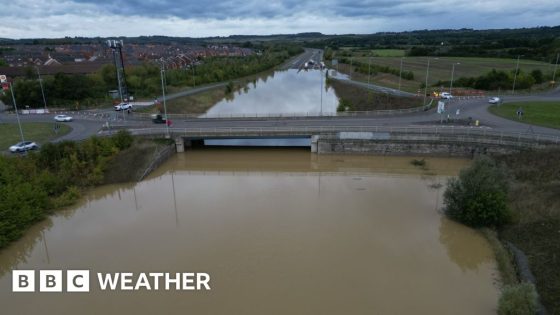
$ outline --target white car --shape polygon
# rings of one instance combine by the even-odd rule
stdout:
[[[20,142],[14,145],[10,146],[10,148],[9,149],[11,153],[24,152],[30,150],[34,150],[39,148],[39,147],[35,142],[27,141],[23,141],[25,142]]]
[[[501,103],[501,99],[498,97],[492,97],[487,101],[491,104],[497,104]]]
[[[450,93],[446,92],[442,92],[440,95],[441,99],[452,99],[453,97],[454,96]]]
[[[70,122],[74,119],[70,116],[66,115],[56,115],[54,118],[55,121],[60,122]]]
[[[132,110],[132,105],[127,103],[121,103],[119,104],[114,106],[115,110],[115,111],[128,110]]]

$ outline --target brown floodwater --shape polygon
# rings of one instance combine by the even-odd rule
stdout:
[[[411,166],[411,157],[391,157],[316,155],[300,149],[229,149],[194,150],[173,157],[142,182],[102,187],[91,190],[78,205],[52,216],[29,230],[22,239],[0,253],[0,306],[2,314],[399,314],[494,314],[498,300],[497,273],[492,252],[484,238],[475,231],[450,221],[441,215],[443,188],[437,187],[468,164],[468,160],[427,158],[427,168]],[[101,291],[96,283],[95,272],[207,272],[211,277],[211,291]],[[14,269],[91,269],[91,293],[11,293],[11,274]]]

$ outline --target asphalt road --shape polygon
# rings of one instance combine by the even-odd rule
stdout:
[[[306,117],[290,118],[286,117],[256,118],[247,119],[241,118],[221,119],[173,119],[173,127],[211,128],[228,127],[259,127],[290,126],[299,127],[303,126],[312,127],[351,126],[353,127],[368,126],[419,126],[439,125],[442,117],[433,109],[429,111],[404,114],[380,116],[335,117],[328,116],[318,117]],[[482,128],[511,133],[531,133],[555,136],[560,136],[560,130],[526,124],[521,121],[513,121],[496,116],[488,112],[487,98],[461,100],[455,99],[447,104],[444,119],[449,115],[452,119],[465,120],[471,117],[473,122],[479,120]],[[55,141],[70,140],[81,140],[93,135],[98,134],[103,124],[107,122],[107,118],[94,111],[83,111],[83,112],[69,114],[74,116],[74,121],[66,124],[71,127],[73,131]],[[284,69],[300,69],[304,63],[312,59],[318,62],[322,59],[322,50],[316,49],[306,49],[305,52],[293,58],[279,68]],[[118,121],[111,121],[112,124],[129,126],[133,128],[147,128],[162,127],[162,125],[155,125],[150,120],[136,118],[132,115],[114,115],[110,117],[118,117]],[[518,96],[504,96],[504,102],[530,101],[543,101],[560,100],[560,88],[553,91],[536,95]],[[189,95],[217,87],[226,83],[217,83],[169,95],[168,99]],[[53,122],[54,113],[47,115],[20,115],[21,121],[48,122]],[[16,122],[16,117],[12,114],[0,113],[0,122]],[[378,88],[370,84],[351,81],[356,84],[374,89]],[[380,87],[383,91],[387,92],[396,90]],[[105,112],[116,113],[111,108]],[[456,115],[457,108],[461,114]]]

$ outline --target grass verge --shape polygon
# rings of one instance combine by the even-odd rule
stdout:
[[[27,122],[22,124],[22,129],[25,140],[34,141],[40,145],[67,134],[73,129],[65,124],[60,124],[60,128],[56,133],[54,130],[55,123],[45,123]],[[21,137],[17,123],[0,123],[0,146],[0,151],[7,150],[12,145],[21,141]]]
[[[422,106],[422,100],[414,97],[399,97],[384,93],[380,93],[339,81],[335,80],[329,80],[329,84],[333,87],[337,96],[342,100],[344,100],[341,104],[347,104],[350,111],[361,111],[382,110],[405,109]]]
[[[496,157],[498,161],[505,163],[512,173],[512,185],[509,197],[509,203],[514,215],[514,221],[499,230],[499,236],[502,241],[510,242],[523,251],[528,259],[530,268],[536,280],[536,286],[542,302],[550,314],[560,314],[560,275],[558,271],[560,267],[560,163],[560,149],[540,151],[529,151]]]
[[[497,106],[496,104],[489,107],[490,112],[498,116],[530,124],[553,128],[560,129],[560,101],[554,101],[550,102],[524,102],[508,103]],[[517,112],[520,107],[523,111],[523,115],[521,119],[518,118]]]

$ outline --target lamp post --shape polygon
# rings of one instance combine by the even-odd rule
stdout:
[[[40,85],[42,96],[43,99],[45,112],[47,111],[47,104],[46,100],[42,83],[42,79],[39,70],[39,69],[37,66],[35,67],[38,75],[38,78]]]
[[[427,90],[428,82],[429,71],[430,63],[430,59],[428,56],[426,72],[425,83],[425,88],[423,100],[423,104],[425,107],[426,103]]]
[[[368,66],[368,89],[369,87],[370,82],[371,68],[371,57],[369,57]]]
[[[195,73],[194,62],[191,64],[192,68],[192,72],[193,82],[193,87],[196,87],[195,77]]]
[[[10,90],[12,97],[15,111],[19,129],[20,134],[22,142],[24,142],[24,136],[22,130],[21,124],[18,112],[17,106],[12,84],[10,81],[9,86],[10,84]]]
[[[452,68],[451,79],[449,93],[452,94],[452,92],[454,76],[455,65],[460,65],[460,63],[453,63]]]
[[[402,77],[403,61],[404,57],[401,57],[400,63],[399,80],[398,89],[400,92],[401,88],[401,81]]]
[[[559,57],[560,57],[560,53],[558,53],[557,56],[555,66],[553,73],[553,76],[552,81],[555,82],[556,70],[557,72]]]
[[[519,54],[517,60],[516,69],[514,74],[514,78],[512,90],[512,94],[514,94],[515,90],[516,80],[519,67],[520,56]]]
[[[161,77],[162,91],[164,110],[165,122],[166,126],[167,138],[171,137],[170,136],[169,129],[169,123],[167,115],[166,105],[165,86],[164,80],[165,70],[164,61],[162,57],[161,62],[161,72],[160,70]]]

